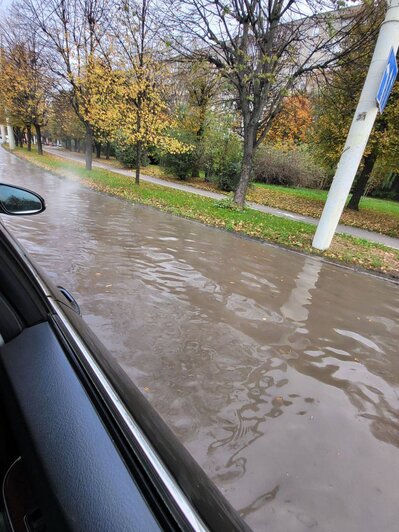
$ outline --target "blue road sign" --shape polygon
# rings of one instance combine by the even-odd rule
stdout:
[[[380,113],[382,113],[387,103],[390,94],[398,73],[398,69],[395,54],[393,48],[391,48],[387,64],[382,77],[379,87],[376,98],[377,103]]]

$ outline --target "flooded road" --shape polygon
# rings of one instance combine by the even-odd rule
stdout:
[[[212,479],[254,530],[280,532],[323,531],[333,532],[398,531],[399,458],[399,287],[392,283],[213,229],[148,208],[137,206],[84,189],[77,183],[61,179],[31,166],[0,150],[0,180],[32,188],[44,196],[49,207],[41,216],[7,219],[7,225],[54,281],[68,288],[77,298],[88,323]]]

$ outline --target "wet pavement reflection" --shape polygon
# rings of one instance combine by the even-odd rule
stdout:
[[[399,462],[399,287],[391,282],[328,264],[319,260],[269,246],[90,191],[76,183],[50,175],[0,151],[0,180],[32,188],[46,197],[48,208],[41,216],[7,219],[7,225],[54,281],[68,288],[76,297],[89,324],[212,479],[254,530],[279,532],[322,531],[397,531]]]

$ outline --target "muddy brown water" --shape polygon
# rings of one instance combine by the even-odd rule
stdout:
[[[398,531],[399,463],[399,287],[393,283],[233,235],[148,208],[137,206],[87,190],[77,183],[55,177],[0,150],[0,180],[32,188],[47,198],[47,211],[38,217],[8,218],[6,224],[53,280],[69,289],[79,301],[85,319],[222,492],[254,530],[280,532],[323,531]]]

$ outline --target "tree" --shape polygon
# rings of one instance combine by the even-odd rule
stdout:
[[[140,68],[136,66],[135,70],[114,69],[104,62],[99,61],[89,65],[86,75],[82,80],[86,87],[87,109],[86,120],[109,138],[121,146],[126,145],[134,145],[136,149],[136,171],[135,182],[139,184],[142,151],[152,146],[174,153],[187,152],[191,148],[169,134],[174,122],[169,113],[161,92],[153,77],[153,73],[159,71],[159,66],[148,62]]]
[[[326,9],[340,8],[345,2],[337,1],[320,1],[250,0],[245,2],[214,0],[173,0],[167,5],[170,24],[166,39],[179,54],[196,59],[203,59],[214,65],[229,83],[236,98],[236,104],[242,119],[243,157],[239,183],[235,193],[235,202],[243,207],[247,189],[251,178],[254,152],[266,136],[281,108],[283,100],[298,84],[305,75],[324,69],[335,64],[339,58],[349,52],[340,48],[341,40],[368,15],[373,6],[366,6],[353,10],[338,9],[335,13],[325,13]],[[364,36],[352,45],[354,49],[361,47],[363,41],[370,39],[373,35]],[[320,31],[314,32],[315,26]]]
[[[391,175],[399,171],[399,88],[397,84],[394,88],[387,106],[384,111],[377,119],[363,162],[363,167],[357,178],[349,201],[347,207],[354,210],[358,210],[360,200],[365,193],[371,177],[375,177],[376,169],[380,174],[380,182],[387,174]]]
[[[357,104],[373,51],[372,43],[368,43],[364,48],[362,55],[349,53],[347,57],[329,77],[325,86],[321,91],[315,101],[315,113],[312,136],[314,152],[319,161],[326,167],[331,169],[335,168],[341,154],[346,138]],[[360,199],[364,195],[368,183],[372,175],[377,161],[381,165],[391,167],[391,171],[398,154],[397,144],[399,140],[399,90],[395,88],[384,114],[379,115],[365,151],[363,162],[352,190],[352,194],[347,207],[358,211]],[[360,34],[366,34],[377,31],[385,15],[382,2],[370,18],[357,27],[356,31]],[[342,45],[350,49],[352,41],[357,37],[351,34]]]
[[[156,65],[154,60],[156,47],[159,42],[157,35],[158,29],[151,14],[152,0],[122,0],[121,10],[117,12],[112,23],[113,33],[119,46],[121,57],[126,61],[135,77],[135,83],[131,85],[133,92],[130,96],[131,106],[134,110],[134,117],[128,128],[130,132],[126,139],[136,145],[136,169],[135,182],[139,185],[141,161],[146,141],[145,126],[143,126],[143,119],[151,119],[147,112],[151,106],[151,92],[156,86],[155,80],[156,70],[151,69]]]
[[[108,42],[107,36],[108,26],[108,9],[110,4],[109,0],[81,0],[73,3],[68,0],[20,0],[14,5],[13,14],[22,29],[29,27],[34,29],[46,48],[48,56],[48,64],[58,79],[61,89],[70,96],[70,102],[85,130],[86,158],[86,169],[91,170],[92,164],[93,126],[88,119],[89,114],[90,98],[87,87],[83,81],[92,60],[97,54],[101,55],[105,53]]]
[[[83,125],[77,116],[71,104],[71,98],[70,93],[62,90],[53,95],[49,112],[49,117],[48,128],[50,136],[57,139],[62,139],[65,143],[67,148],[72,149],[72,141],[73,139],[75,151],[79,151],[80,143],[85,137],[85,130]]]
[[[91,105],[87,107],[86,116],[93,120],[97,128],[122,145],[134,145],[136,153],[136,170],[135,181],[139,184],[141,163],[144,151],[151,146],[155,146],[173,151],[188,148],[168,134],[173,122],[167,108],[165,93],[165,66],[160,56],[159,23],[152,10],[154,4],[149,0],[122,0],[117,9],[108,11],[109,35],[113,43],[113,61],[99,61],[95,59],[92,64],[96,67],[91,74],[87,71],[91,95]],[[96,71],[102,80],[97,82],[92,79]]]
[[[264,140],[276,146],[283,146],[281,147],[293,146],[305,143],[308,139],[308,134],[313,121],[312,106],[309,96],[305,93],[300,93],[287,96],[283,99],[280,112],[276,116],[270,129]]]
[[[52,86],[52,80],[43,60],[42,51],[38,44],[34,34],[27,32],[23,34],[17,31],[9,19],[7,23],[8,29],[4,41],[5,46],[2,50],[0,60],[0,92],[2,100],[13,123],[20,131],[20,135],[17,134],[17,138],[22,146],[22,130],[27,130],[28,150],[31,150],[32,126],[36,129],[38,153],[43,155],[42,140],[42,127],[46,125],[48,117],[48,107]]]
[[[171,112],[176,117],[177,129],[193,146],[193,150],[189,158],[191,165],[190,172],[183,177],[187,178],[191,172],[192,177],[199,177],[200,170],[204,168],[206,154],[204,136],[209,126],[213,121],[213,116],[227,110],[226,106],[222,104],[221,98],[224,89],[222,80],[216,69],[206,61],[195,62],[182,60],[182,62],[173,62],[173,68],[169,70],[169,76],[165,88],[169,107]]]
[[[185,98],[177,110],[180,117],[180,126],[193,135],[197,153],[195,163],[193,170],[193,177],[198,177],[203,153],[203,141],[205,132],[209,121],[210,115],[215,113],[215,106],[220,107],[219,103],[217,99],[222,90],[222,86],[220,76],[214,67],[203,61],[196,62],[183,63],[176,76],[184,88]]]

